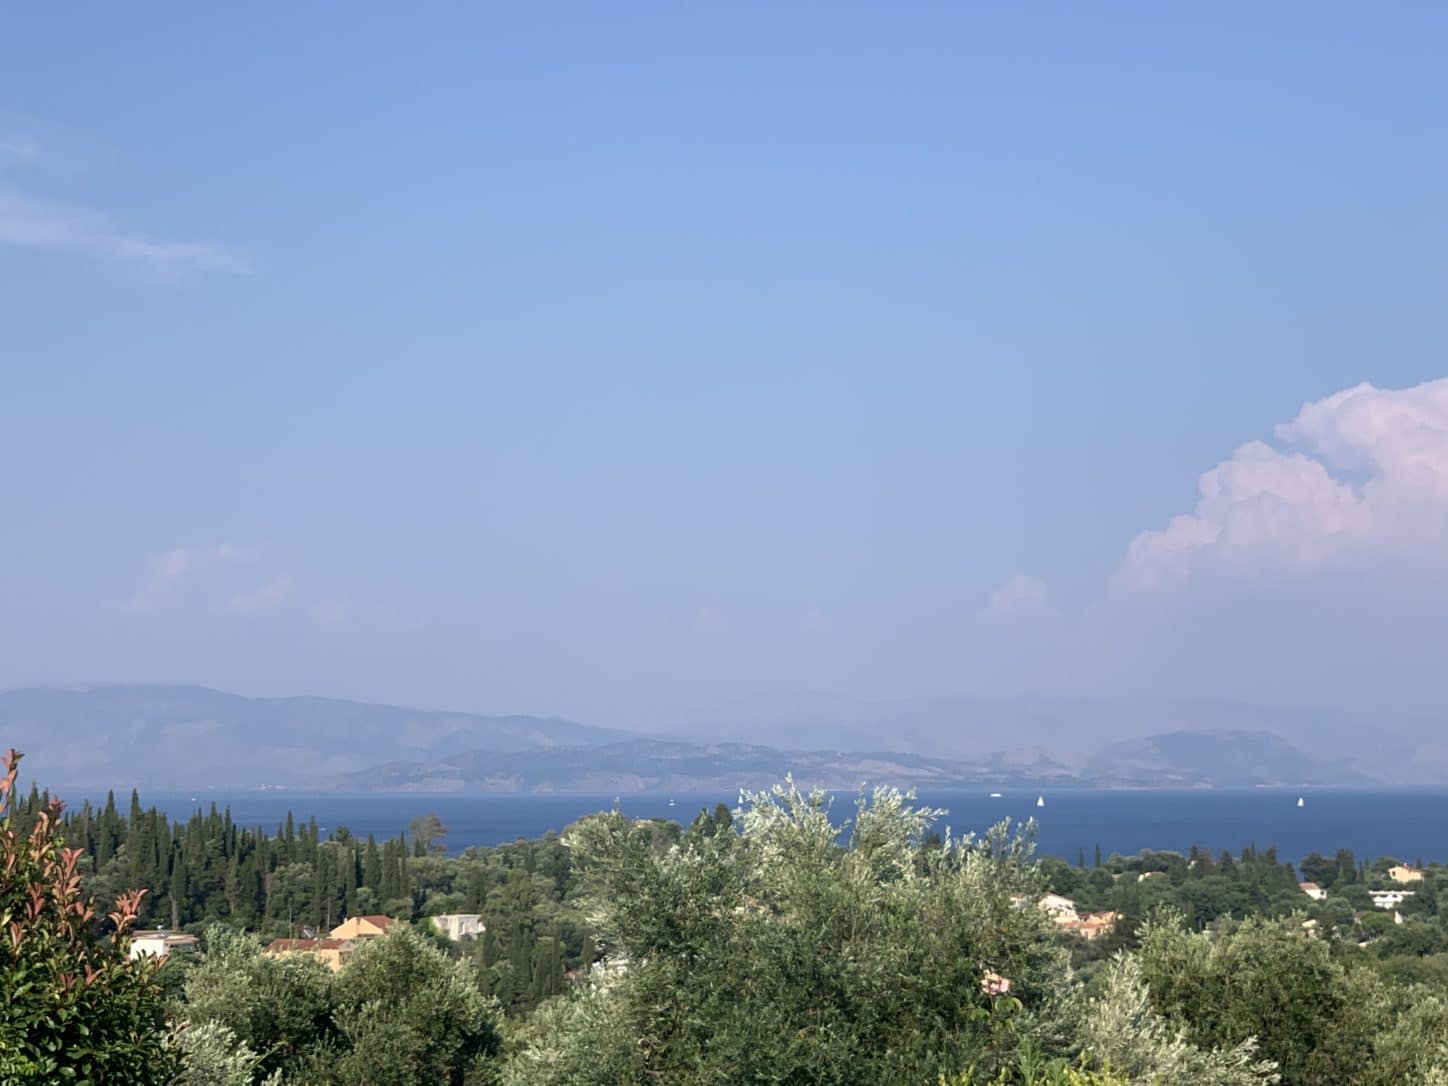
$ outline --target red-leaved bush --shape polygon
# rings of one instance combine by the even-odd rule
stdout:
[[[110,939],[97,938],[94,905],[82,896],[78,849],[65,848],[58,835],[62,805],[57,798],[37,813],[27,832],[17,828],[13,807],[20,754],[12,749],[2,758],[4,773],[0,778],[0,1083],[47,1083],[148,1084],[169,1082],[175,1067],[163,1041],[165,1026],[163,996],[155,981],[156,959],[127,960],[128,934],[137,916],[144,890],[119,895],[116,910],[109,914]]]

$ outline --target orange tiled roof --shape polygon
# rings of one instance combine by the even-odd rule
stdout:
[[[274,940],[266,946],[265,950],[269,952],[326,950],[344,949],[348,944],[348,940],[329,938],[306,939],[294,938],[279,938]]]

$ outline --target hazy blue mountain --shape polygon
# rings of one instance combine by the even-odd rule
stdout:
[[[1087,762],[1082,772],[1100,785],[1127,784],[1153,777],[1165,786],[1192,786],[1229,781],[1244,785],[1355,785],[1371,782],[1371,778],[1347,766],[1314,759],[1275,734],[1262,732],[1219,731],[1168,733],[1118,741],[1100,748]]]
[[[397,761],[334,778],[329,784],[341,790],[601,793],[635,791],[712,791],[764,786],[790,772],[802,784],[852,791],[862,783],[912,786],[924,790],[1035,786],[1066,787],[1219,787],[1324,785],[1369,783],[1362,775],[1346,776],[1333,766],[1324,766],[1273,734],[1239,733],[1174,733],[1115,743],[1085,761],[1064,762],[1037,748],[997,753],[965,761],[891,752],[785,751],[766,746],[734,743],[701,744],[645,738],[593,748],[526,753],[471,751],[432,761]]]
[[[30,771],[48,783],[70,789],[252,787],[570,792],[691,791],[761,786],[791,771],[803,782],[853,790],[863,781],[933,788],[1039,784],[1091,787],[1365,783],[1368,777],[1302,751],[1310,747],[1267,729],[1166,727],[1101,744],[1099,736],[1116,734],[1095,713],[1026,699],[1005,703],[976,699],[919,699],[897,703],[856,703],[828,697],[791,699],[800,722],[767,728],[768,739],[750,739],[776,709],[743,711],[735,726],[700,731],[715,741],[640,735],[551,718],[430,711],[315,697],[249,698],[198,687],[98,686],[0,692],[0,747],[13,745],[31,755]],[[1157,708],[1132,719],[1181,718]],[[1219,720],[1222,714],[1212,709],[1190,719]],[[1379,774],[1388,784],[1411,780],[1403,775]]]
[[[1327,710],[1283,709],[1210,698],[1130,697],[1072,697],[1041,695],[1006,697],[949,696],[878,699],[859,699],[826,693],[786,689],[727,699],[682,720],[676,730],[685,735],[703,728],[743,741],[807,749],[876,749],[967,760],[1005,745],[1044,748],[1063,761],[1089,755],[1104,743],[1178,732],[1210,733],[1247,732],[1271,733],[1305,750],[1324,753],[1329,762],[1349,755],[1364,774],[1396,783],[1432,783],[1448,770],[1448,744],[1443,743],[1443,721]]]
[[[30,757],[29,771],[55,784],[189,789],[210,786],[308,783],[397,758],[436,758],[466,750],[533,751],[616,742],[629,734],[555,718],[480,715],[414,709],[316,697],[251,698],[191,686],[93,686],[68,688],[37,688],[0,692],[0,747],[15,746]]]

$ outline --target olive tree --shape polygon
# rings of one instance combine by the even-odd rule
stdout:
[[[579,822],[566,839],[593,894],[594,920],[607,956],[591,991],[571,1006],[548,1014],[527,1034],[510,1070],[516,1081],[583,1083],[665,1081],[712,1084],[765,1081],[853,1084],[922,1083],[969,1068],[988,1076],[1011,1063],[1068,976],[1064,956],[1042,914],[1021,904],[1042,889],[1026,836],[1000,826],[982,839],[927,841],[927,830],[941,812],[914,807],[909,796],[888,788],[861,797],[848,821],[831,820],[827,796],[787,784],[745,798],[731,829],[710,834],[694,829],[663,849],[646,828],[614,812]]]

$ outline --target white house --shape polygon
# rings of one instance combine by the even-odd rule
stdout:
[[[1038,900],[1038,907],[1045,912],[1063,914],[1068,913],[1074,916],[1076,912],[1075,903],[1070,899],[1051,893],[1047,893]]]
[[[194,950],[198,942],[196,936],[168,932],[163,929],[137,931],[133,933],[128,955],[131,960],[145,956],[164,957],[173,952]]]
[[[1299,882],[1299,887],[1307,896],[1313,900],[1319,901],[1325,899],[1327,895],[1326,891],[1314,882],[1309,881]]]
[[[1424,872],[1420,869],[1408,865],[1398,864],[1389,869],[1387,875],[1395,882],[1401,884],[1420,882],[1424,879]]]
[[[1370,899],[1375,907],[1381,909],[1397,909],[1409,897],[1414,896],[1415,891],[1409,890],[1374,890],[1369,892]]]
[[[430,917],[433,925],[440,933],[455,941],[477,938],[481,935],[485,928],[480,914],[441,914]]]

